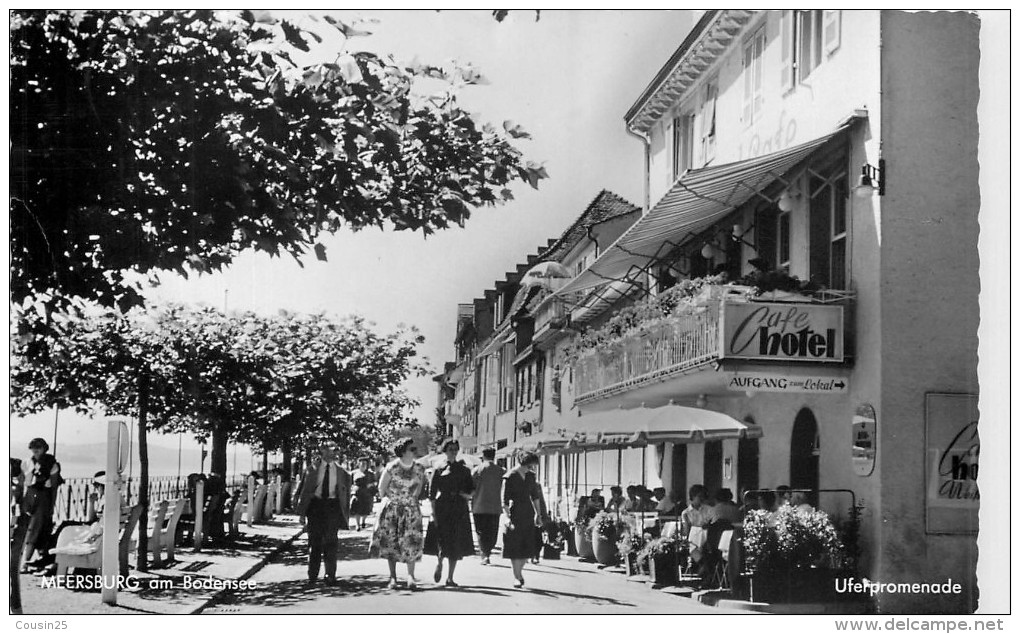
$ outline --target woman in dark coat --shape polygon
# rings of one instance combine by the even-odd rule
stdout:
[[[372,515],[374,507],[375,497],[377,490],[377,483],[375,474],[370,468],[368,458],[360,458],[359,467],[354,476],[354,488],[351,503],[351,514],[356,524],[356,530],[360,530],[366,526],[366,517]]]
[[[56,494],[61,482],[60,467],[53,455],[48,453],[49,445],[43,438],[34,438],[27,447],[33,452],[30,464],[31,470],[27,477],[24,501],[24,510],[30,517],[25,543],[25,551],[22,561],[22,572],[28,572],[27,568],[34,552],[42,557],[50,546],[50,541],[53,530],[53,514]]]
[[[534,472],[539,462],[538,455],[531,453],[523,455],[517,467],[509,472],[505,479],[503,496],[504,504],[504,511],[510,519],[504,535],[503,558],[510,559],[516,582],[513,587],[520,588],[524,586],[523,569],[525,562],[532,557],[536,549],[536,526],[540,525],[541,513],[534,495],[534,489],[530,487],[527,478],[528,474]]]
[[[430,488],[430,499],[432,503],[432,518],[438,538],[438,561],[434,574],[434,580],[437,584],[442,577],[443,559],[447,559],[449,563],[446,586],[457,587],[453,578],[457,563],[461,558],[474,554],[474,549],[468,505],[472,497],[474,486],[470,471],[463,462],[456,459],[460,449],[458,441],[452,439],[444,442],[441,448],[446,457],[446,464],[437,468],[432,477]]]

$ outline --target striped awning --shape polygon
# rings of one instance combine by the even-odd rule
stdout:
[[[674,405],[658,407],[608,410],[580,417],[574,423],[578,428],[568,446],[574,448],[638,447],[662,442],[683,443],[699,443],[727,439],[756,438],[761,437],[761,427],[743,423],[726,414],[705,409]]]
[[[497,451],[497,458],[509,457],[518,452],[531,452],[543,454],[554,452],[567,446],[570,438],[556,431],[549,431],[525,436]]]
[[[516,333],[509,327],[496,333],[488,344],[478,353],[477,357],[482,358],[495,352],[507,343],[513,340]]]
[[[558,296],[595,287],[610,281],[624,279],[645,267],[651,262],[664,256],[667,243],[679,243],[688,235],[708,228],[775,181],[782,178],[816,150],[850,127],[856,119],[851,117],[829,134],[781,151],[746,160],[689,171],[682,176],[654,207],[633,225],[588,268],[556,292]]]

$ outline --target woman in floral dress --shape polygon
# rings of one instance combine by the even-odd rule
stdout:
[[[423,466],[415,462],[416,448],[413,439],[403,439],[394,446],[395,459],[386,466],[380,481],[379,492],[386,500],[380,512],[372,543],[373,548],[378,548],[379,556],[388,560],[390,576],[388,587],[392,589],[397,587],[396,565],[398,561],[406,564],[408,577],[407,588],[414,590],[418,586],[414,575],[415,565],[422,557],[424,543],[419,496],[425,486],[426,476]]]

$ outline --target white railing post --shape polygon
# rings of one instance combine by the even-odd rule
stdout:
[[[118,580],[120,569],[119,547],[120,497],[121,480],[120,447],[122,423],[118,421],[108,421],[106,475],[107,482],[104,498],[105,510],[103,520],[102,555],[102,580],[101,599],[104,604],[117,605]]]
[[[282,476],[278,474],[275,479],[276,492],[275,503],[276,514],[282,514],[283,510],[283,503]]]
[[[250,527],[253,525],[254,517],[253,517],[255,509],[254,507],[255,495],[254,486],[255,488],[255,480],[253,476],[249,476],[247,480],[247,526]]]
[[[200,550],[203,542],[204,506],[204,481],[200,479],[196,482],[195,497],[194,520],[194,528],[193,532],[194,542],[194,547],[196,551]]]

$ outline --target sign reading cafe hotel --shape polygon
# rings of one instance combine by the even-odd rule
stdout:
[[[843,306],[803,304],[751,302],[747,303],[725,303],[723,311],[723,358],[770,360],[786,362],[843,362],[844,356]]]

